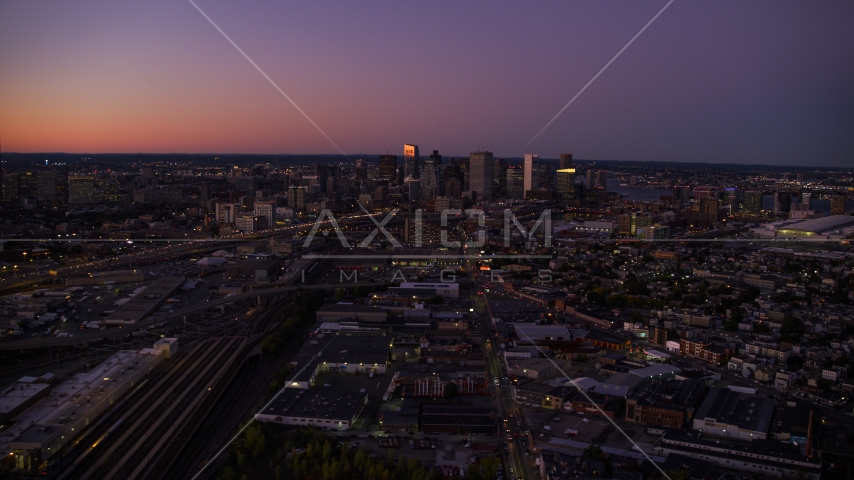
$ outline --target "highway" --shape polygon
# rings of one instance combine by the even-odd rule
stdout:
[[[490,377],[491,387],[495,393],[494,401],[499,412],[501,424],[501,436],[507,441],[507,448],[505,452],[505,464],[511,474],[510,479],[526,480],[535,478],[530,465],[526,460],[525,450],[531,447],[524,444],[532,441],[527,434],[527,429],[513,394],[509,379],[502,368],[500,358],[500,350],[494,340],[494,333],[492,329],[492,318],[487,299],[481,288],[476,282],[472,273],[471,293],[475,311],[481,324],[483,348],[486,356],[488,373]]]
[[[271,238],[299,234],[307,234],[313,227],[315,223],[302,223],[281,228],[207,239],[197,239],[188,241],[174,240],[178,244],[148,249],[142,252],[116,256],[77,265],[48,266],[32,269],[21,268],[19,273],[9,272],[15,275],[0,281],[0,294],[18,292],[40,285],[49,285],[63,278],[81,276],[94,271],[106,271],[122,267],[131,267],[149,263],[154,263],[188,255],[209,252],[253,241],[263,243]],[[146,242],[146,239],[79,239],[67,240],[45,238],[44,242],[59,242],[63,241],[86,242],[121,243]],[[340,227],[355,222],[365,221],[366,214],[350,214],[336,218]],[[326,228],[331,223],[328,219],[319,224]],[[50,274],[51,270],[56,271],[55,275]]]
[[[326,290],[342,288],[369,287],[376,287],[380,284],[369,282],[347,282],[338,284],[304,284],[288,286],[274,286],[262,289],[257,289],[232,296],[206,302],[196,306],[174,311],[171,314],[148,318],[136,324],[130,325],[125,325],[123,329],[115,328],[104,330],[81,330],[79,334],[75,333],[73,337],[40,337],[25,339],[8,339],[0,343],[0,350],[12,350],[68,346],[106,339],[111,339],[126,336],[129,332],[150,326],[154,324],[172,320],[189,314],[203,311],[223,304],[260,297],[275,296],[299,290]]]

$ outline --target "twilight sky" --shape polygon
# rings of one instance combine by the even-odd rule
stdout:
[[[347,153],[402,153],[403,142],[417,143],[423,153],[436,149],[447,156],[463,155],[482,147],[500,156],[517,156],[528,141],[666,4],[666,0],[627,2],[602,1],[510,2],[247,2],[196,0],[197,4]],[[582,159],[645,160],[854,166],[854,1],[699,1],[676,0],[525,152],[553,158],[565,150]],[[336,149],[187,1],[7,1],[0,2],[0,133],[3,151],[40,152],[337,153]]]

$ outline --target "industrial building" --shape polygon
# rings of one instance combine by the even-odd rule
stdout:
[[[30,407],[50,392],[50,384],[44,379],[48,375],[52,378],[53,374],[48,374],[37,379],[34,377],[23,377],[17,382],[0,393],[0,425],[7,425],[16,416]]]
[[[297,354],[293,362],[299,371],[287,388],[308,389],[316,385],[318,376],[325,373],[332,373],[358,375],[381,375],[385,373],[391,347],[389,338],[382,336],[363,336],[327,335],[320,334],[316,336],[317,340],[312,340],[304,345]]]
[[[403,282],[397,287],[391,287],[388,289],[390,292],[411,295],[420,292],[429,292],[430,294],[440,296],[446,298],[459,298],[459,285],[455,283],[425,283]]]
[[[104,319],[102,323],[108,325],[131,325],[141,321],[155,310],[184,284],[185,277],[161,277],[150,285],[142,290]]]
[[[771,420],[775,406],[774,400],[763,395],[743,393],[727,388],[717,388],[712,390],[699,408],[693,420],[693,428],[701,432],[747,440],[766,439],[771,426]]]
[[[682,381],[655,381],[647,383],[626,400],[626,420],[656,426],[661,426],[673,428],[683,428],[686,422],[694,412],[700,401],[705,390],[705,383],[699,379]]]
[[[421,431],[426,434],[476,434],[495,435],[497,428],[492,416],[493,408],[463,405],[448,405],[428,404],[422,405],[421,420]]]
[[[661,452],[669,456],[675,454],[710,462],[718,466],[742,472],[758,473],[767,477],[775,477],[802,478],[808,480],[819,480],[821,476],[821,458],[817,456],[813,457],[805,457],[801,452],[800,448],[792,443],[766,440],[754,440],[750,442],[738,442],[701,438],[702,435],[692,431],[667,430],[661,440]]]
[[[256,420],[290,425],[307,426],[318,428],[328,428],[338,430],[347,430],[351,428],[354,422],[368,402],[368,394],[358,392],[343,392],[337,389],[327,388],[315,388],[308,390],[297,388],[287,388],[262,412],[255,415]]]
[[[163,358],[162,352],[154,349],[145,349],[138,351],[119,351],[89,372],[77,374],[59,385],[46,396],[12,420],[17,422],[0,434],[0,451],[8,451],[14,456],[16,468],[30,470],[57,453],[61,447],[71,441],[87,426],[94,421],[123,395],[142,380]]]
[[[388,317],[388,311],[382,308],[374,306],[359,304],[325,304],[318,309],[316,316],[317,322],[337,322],[343,320],[361,320],[371,322],[384,322]]]

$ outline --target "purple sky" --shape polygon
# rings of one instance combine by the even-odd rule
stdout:
[[[666,0],[631,2],[246,2],[198,0],[199,5],[346,153],[401,153],[405,141],[448,155],[463,155],[482,147],[500,156],[513,156],[666,4]],[[551,158],[566,150],[583,159],[654,160],[854,166],[854,1],[696,1],[676,0],[526,151]],[[336,149],[187,1],[71,2],[8,1],[0,3],[0,136],[3,151],[336,153]]]

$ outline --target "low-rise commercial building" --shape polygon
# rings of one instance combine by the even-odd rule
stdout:
[[[697,411],[693,421],[693,429],[706,433],[747,440],[766,439],[771,426],[771,419],[774,409],[774,400],[762,395],[749,394],[735,391],[728,388],[716,388],[711,391]]]

